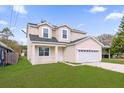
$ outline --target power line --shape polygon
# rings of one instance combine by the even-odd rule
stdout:
[[[18,19],[17,21],[19,13],[16,13],[15,18],[14,27],[16,26]]]
[[[19,14],[20,13],[16,12],[15,20],[14,27],[16,26],[18,19]],[[21,7],[20,8],[19,6],[18,11],[20,11]]]
[[[12,19],[13,11],[13,7],[11,7],[10,19],[10,22],[9,27],[11,28]]]

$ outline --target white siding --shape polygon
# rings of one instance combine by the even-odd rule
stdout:
[[[52,28],[50,26],[44,25],[42,26],[40,26],[39,29],[39,37],[42,37],[43,39],[43,30],[44,28],[48,29],[48,38],[52,38]]]
[[[49,56],[39,56],[39,46],[36,46],[35,57],[35,61],[36,59],[35,63],[38,64],[50,63],[54,63],[55,62],[54,58],[55,60],[55,54],[54,47],[49,47]],[[41,47],[42,47],[42,46],[41,45]]]
[[[64,51],[64,61],[73,62],[75,62],[75,46],[69,46],[65,48]]]
[[[73,41],[77,39],[78,39],[82,38],[86,36],[86,34],[74,32],[71,32],[71,35],[70,40]]]
[[[63,42],[70,42],[70,29],[66,27],[60,27],[59,29],[58,27],[57,33],[57,37],[58,41]],[[62,32],[63,30],[67,30],[67,39],[62,38]]]
[[[99,52],[97,53],[99,53],[97,57],[97,61],[101,61],[102,57],[102,49],[101,45],[99,45],[96,41],[92,39],[89,39],[85,41],[76,45],[76,50],[79,49],[92,50],[99,50]],[[88,56],[89,54],[89,57],[93,57],[89,52]],[[77,50],[76,53],[76,59],[78,55],[77,54]],[[78,60],[77,59],[77,61],[78,61]],[[84,59],[84,61],[85,61],[85,60]]]

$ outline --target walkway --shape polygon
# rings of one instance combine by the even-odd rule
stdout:
[[[65,64],[73,66],[77,66],[86,65],[95,67],[99,67],[105,69],[118,72],[123,73],[124,73],[124,65],[122,64],[106,63],[104,62],[94,62],[90,63],[89,61],[89,63],[75,64],[69,63],[65,63]]]

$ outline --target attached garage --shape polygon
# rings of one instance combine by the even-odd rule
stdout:
[[[77,58],[77,62],[94,62],[101,61],[99,59],[101,56],[100,50],[94,49],[78,49],[76,50],[77,54],[76,52],[77,56],[76,60]]]
[[[90,38],[86,38],[82,40],[81,40],[77,43],[75,45],[75,54],[76,62],[81,62],[79,63],[86,62],[96,62],[101,61],[102,57],[102,47],[103,45],[94,38],[92,37],[88,37]]]

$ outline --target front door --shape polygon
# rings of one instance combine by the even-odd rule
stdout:
[[[64,48],[60,47],[58,49],[58,61],[63,61],[63,49]]]

